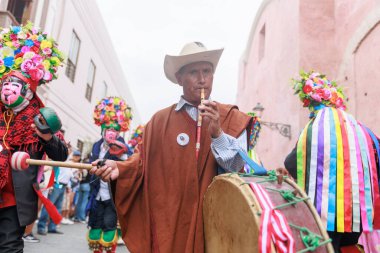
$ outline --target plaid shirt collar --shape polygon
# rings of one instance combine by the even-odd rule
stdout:
[[[175,111],[179,111],[186,106],[195,107],[195,106],[183,98],[183,96],[181,96],[180,99],[175,108]]]
[[[184,100],[183,96],[181,96],[180,99],[175,108],[175,111],[179,111],[183,108],[188,107],[196,107],[196,106],[192,104],[185,99]],[[209,98],[210,101],[213,99]]]

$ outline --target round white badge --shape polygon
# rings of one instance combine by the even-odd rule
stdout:
[[[177,142],[179,145],[184,146],[188,144],[189,142],[189,136],[185,133],[180,133],[177,137]]]
[[[0,153],[3,149],[3,147],[0,143]]]

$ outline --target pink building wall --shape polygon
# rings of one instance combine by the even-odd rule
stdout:
[[[262,117],[263,121],[283,123],[291,125],[291,139],[282,136],[277,132],[263,126],[259,141],[257,145],[257,152],[267,168],[274,168],[282,166],[285,158],[295,145],[299,134],[308,119],[308,110],[304,108],[294,93],[290,84],[290,79],[298,76],[299,70],[314,70],[327,74],[328,78],[335,80],[341,85],[346,86],[345,91],[347,96],[348,112],[352,114],[376,133],[380,134],[380,113],[377,109],[376,98],[380,98],[380,71],[376,71],[380,64],[380,3],[375,0],[275,0],[264,0],[256,16],[246,48],[241,60],[237,98],[237,103],[243,111],[250,111],[259,101],[265,108]]]

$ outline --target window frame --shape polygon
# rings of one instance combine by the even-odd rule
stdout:
[[[76,74],[76,70],[78,62],[81,44],[81,41],[78,35],[75,31],[76,30],[72,30],[72,37],[71,39],[69,53],[67,59],[67,64],[65,72],[66,76],[74,83]],[[70,59],[72,58],[74,53],[72,52],[74,47],[75,46],[73,46],[76,41],[77,43],[77,50],[75,58],[77,59]],[[74,40],[75,38],[75,42]]]
[[[90,102],[91,102],[93,91],[94,84],[95,80],[96,72],[96,66],[93,60],[91,58],[86,82],[86,87],[85,98]],[[90,77],[91,72],[90,71],[92,66],[93,66],[92,77]],[[90,83],[91,81],[91,85]]]

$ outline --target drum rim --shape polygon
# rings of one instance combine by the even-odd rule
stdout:
[[[209,186],[204,196],[204,200],[206,199],[207,193],[212,184],[216,181],[227,181],[234,184],[234,185],[239,191],[243,193],[246,192],[252,192],[252,190],[248,184],[239,176],[236,174],[222,174],[215,177],[214,177],[213,181]],[[257,225],[260,229],[261,220],[261,217],[262,209],[257,198],[255,194],[242,194],[247,203],[248,204]],[[276,253],[273,241],[271,241],[272,246],[271,249],[271,253]]]
[[[227,181],[234,184],[241,192],[252,191],[249,185],[237,174],[233,173],[234,174],[222,174],[217,176],[213,178],[213,182],[209,186],[204,196],[204,201],[206,198],[206,196],[209,189],[214,182],[220,180]],[[255,194],[243,194],[244,198],[247,202],[252,210],[252,213],[257,224],[261,224],[260,214],[258,214],[262,212],[262,209],[257,198]],[[308,199],[304,201],[311,213],[318,227],[320,234],[324,240],[328,240],[329,238],[328,234],[326,230],[323,225],[319,215],[316,209],[310,200]],[[308,198],[307,194],[298,186],[296,182],[288,178],[286,178],[283,180],[299,192],[302,198]],[[334,253],[334,251],[331,241],[325,245],[327,248],[328,252]],[[272,243],[271,252],[275,253],[274,249],[273,240]]]

